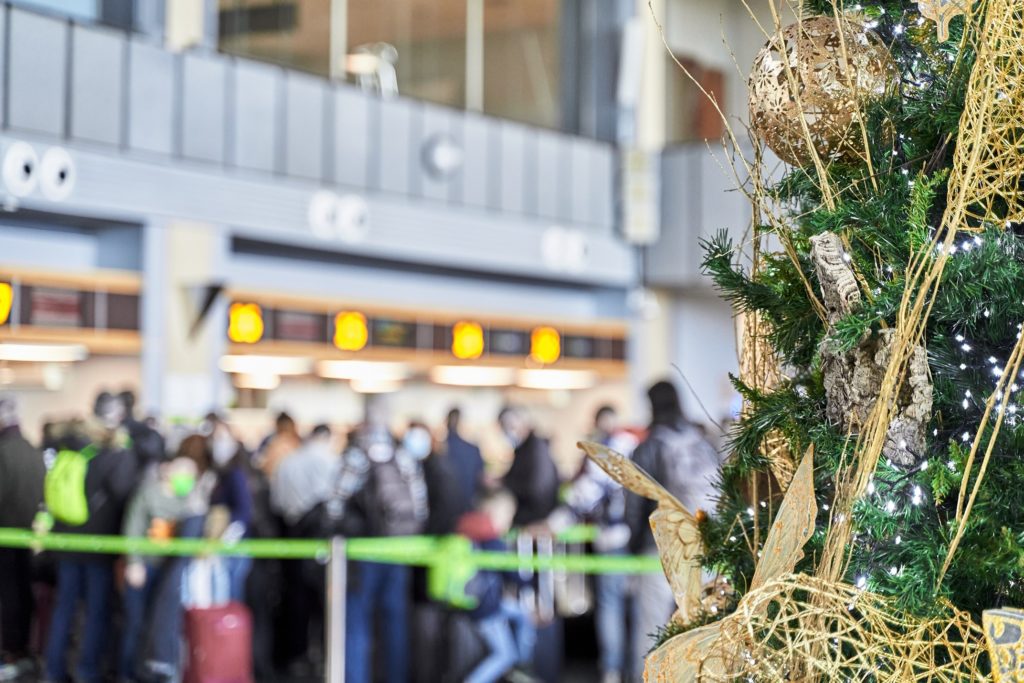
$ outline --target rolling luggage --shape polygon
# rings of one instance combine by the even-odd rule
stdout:
[[[188,653],[184,682],[189,683],[253,683],[251,642],[252,638],[252,619],[244,604],[232,602],[218,607],[188,609],[185,615],[185,630]]]
[[[252,617],[247,607],[241,603],[227,601],[227,583],[223,565],[216,559],[194,560],[186,575],[184,603],[189,606],[185,613],[184,626],[187,654],[184,683],[253,683],[252,633]]]

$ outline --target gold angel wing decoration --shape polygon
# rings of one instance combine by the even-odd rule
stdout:
[[[628,458],[602,445],[591,442],[580,442],[578,446],[587,456],[613,479],[632,492],[656,502],[669,501],[676,507],[683,508],[681,503],[649,474]]]
[[[813,466],[813,444],[807,451],[792,480],[766,539],[749,589],[755,590],[771,580],[793,572],[797,563],[803,556],[803,547],[814,533],[817,508],[814,491]]]
[[[631,460],[601,445],[590,442],[577,444],[587,455],[611,477],[632,492],[655,501],[659,506],[651,516],[650,522],[665,574],[671,587],[680,615],[684,622],[693,619],[701,611],[701,592],[702,584],[701,559],[703,548],[696,518],[684,507],[680,501]]]

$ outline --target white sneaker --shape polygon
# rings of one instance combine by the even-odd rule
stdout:
[[[601,683],[622,683],[623,679],[621,674],[618,672],[609,671],[604,673],[601,679]]]

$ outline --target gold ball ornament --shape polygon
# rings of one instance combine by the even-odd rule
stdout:
[[[844,20],[840,26],[834,18],[819,16],[790,25],[766,44],[755,59],[749,81],[749,107],[751,130],[783,161],[796,166],[809,165],[812,160],[806,135],[800,120],[801,112],[813,146],[824,161],[854,157],[863,150],[858,122],[863,101],[890,92],[898,83],[898,73],[891,55],[877,35],[852,20]],[[794,88],[786,68],[787,62],[792,76]]]

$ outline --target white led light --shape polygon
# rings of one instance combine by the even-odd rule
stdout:
[[[223,372],[239,374],[258,375],[299,375],[308,374],[312,369],[312,362],[310,358],[289,356],[249,355],[240,354],[222,356],[219,363],[219,367]]]
[[[0,343],[0,361],[25,362],[45,362],[56,363],[81,361],[88,357],[88,350],[83,344],[38,344],[16,343]]]
[[[317,363],[317,373],[322,377],[331,379],[354,380],[387,381],[400,381],[408,378],[410,374],[409,369],[404,363],[346,360],[327,360]]]
[[[431,369],[430,374],[431,381],[440,384],[456,386],[508,386],[512,384],[516,374],[512,368],[479,366],[453,366],[437,366]]]
[[[578,390],[593,387],[597,382],[597,376],[592,371],[574,370],[534,369],[519,370],[517,377],[517,384],[521,387],[529,389],[552,390]]]

